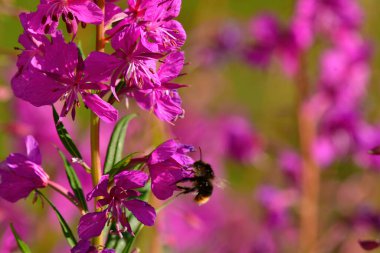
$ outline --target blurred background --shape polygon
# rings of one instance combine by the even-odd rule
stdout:
[[[180,91],[186,115],[172,126],[155,119],[152,114],[141,110],[130,100],[129,107],[119,106],[121,114],[136,112],[140,115],[128,130],[125,153],[148,152],[170,137],[178,138],[181,142],[201,147],[203,160],[211,164],[217,176],[214,193],[208,204],[199,206],[192,201],[192,196],[180,196],[161,212],[155,227],[144,229],[137,242],[141,252],[228,253],[280,253],[294,252],[351,253],[364,252],[357,241],[380,238],[380,157],[368,153],[380,144],[380,33],[378,29],[380,3],[376,0],[278,0],[274,1],[230,0],[183,0],[181,13],[178,19],[184,26],[188,36],[184,49],[187,63],[178,82],[190,86]],[[23,150],[23,140],[28,133],[34,135],[42,147],[44,167],[54,179],[66,185],[65,174],[54,146],[59,145],[50,107],[36,108],[14,97],[10,85],[10,80],[16,71],[17,41],[22,29],[17,16],[21,11],[35,11],[38,1],[0,0],[0,157],[3,161],[9,153]],[[8,224],[12,222],[35,252],[69,252],[53,213],[38,203],[33,206],[31,197],[15,205],[0,201],[0,252],[17,252]],[[89,157],[88,110],[81,108],[75,124],[68,118],[64,122],[85,156]],[[66,200],[52,193],[51,197],[74,229],[78,221],[74,209],[68,207]],[[95,43],[93,27],[79,30],[76,41],[80,41],[86,54],[92,51]],[[102,151],[104,156],[113,125],[102,124]],[[90,177],[78,165],[77,169],[88,193],[91,188]],[[157,207],[163,204],[152,198],[151,203]],[[193,158],[197,160],[200,156],[198,151]]]

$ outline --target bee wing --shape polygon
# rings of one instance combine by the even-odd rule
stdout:
[[[230,186],[230,184],[228,180],[226,179],[217,177],[216,179],[215,177],[214,184],[215,186],[219,188],[224,189]]]

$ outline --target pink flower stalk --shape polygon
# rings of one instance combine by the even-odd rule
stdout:
[[[343,30],[356,30],[361,24],[363,20],[363,14],[356,0],[299,0],[297,4],[293,20],[293,25],[298,32],[297,40],[303,43],[307,48],[311,45],[315,37],[319,32],[329,36],[334,36],[336,32]]]
[[[6,200],[11,202],[15,202],[23,198],[26,198],[33,190],[46,187],[49,181],[49,177],[41,166],[41,156],[37,141],[31,136],[27,136],[26,141],[26,155],[18,153],[11,153],[6,160],[0,163],[0,196]]]
[[[30,27],[32,29],[37,33],[44,34],[51,34],[56,32],[59,23],[59,19],[62,18],[62,21],[65,23],[67,32],[76,35],[79,23],[81,23],[84,28],[87,23],[96,24],[100,24],[103,19],[103,14],[100,8],[91,0],[41,0],[41,1],[36,12],[32,13],[33,15]]]
[[[72,118],[74,119],[76,114],[76,106],[79,106],[79,93],[82,97],[84,104],[96,113],[100,118],[106,122],[113,122],[117,120],[118,114],[117,110],[103,100],[96,94],[91,93],[90,90],[106,90],[110,88],[101,82],[106,78],[91,68],[91,63],[87,63],[87,61],[83,61],[75,44],[73,43],[66,44],[61,34],[57,34],[57,37],[53,37],[51,43],[45,45],[45,54],[33,56],[32,63],[34,68],[30,68],[20,73],[17,73],[12,80],[12,88],[16,96],[25,100],[36,106],[51,105],[61,99],[65,101],[60,116],[64,117],[71,111]]]
[[[274,17],[270,15],[262,15],[252,20],[250,28],[251,33],[256,42],[247,50],[246,57],[249,62],[261,68],[267,68],[273,55],[277,56],[285,72],[290,75],[294,75],[298,68],[299,58],[302,48],[296,38],[297,29],[295,31],[292,27],[286,28],[281,27],[279,21]]]
[[[103,175],[98,185],[88,194],[87,199],[89,200],[93,198],[101,196],[104,197],[97,202],[100,206],[105,208],[103,211],[99,212],[88,213],[81,217],[78,228],[79,237],[83,240],[87,240],[93,237],[100,235],[107,222],[112,221],[116,223],[117,232],[122,237],[121,233],[126,231],[132,235],[134,234],[127,219],[126,209],[130,211],[142,224],[149,226],[153,226],[156,215],[154,208],[144,201],[137,199],[140,193],[134,189],[144,187],[149,178],[146,173],[139,171],[125,171],[118,174],[114,177],[115,185],[108,191],[109,178],[108,175]]]

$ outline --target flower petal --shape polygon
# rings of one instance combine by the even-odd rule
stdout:
[[[83,101],[87,107],[88,107],[101,119],[105,122],[107,123],[111,123],[117,121],[118,117],[118,111],[110,104],[101,99],[97,94],[92,94],[84,92],[80,93],[82,94]]]
[[[37,142],[33,136],[29,135],[26,138],[26,144],[27,156],[29,159],[31,161],[39,165],[41,165],[42,161],[41,155],[38,142]]]
[[[145,172],[133,170],[134,171],[124,171],[116,175],[114,179],[115,179],[115,185],[121,187],[126,190],[131,189],[140,188],[144,186],[145,186],[146,182],[148,181],[149,177]]]
[[[106,211],[102,211],[104,212],[100,212],[88,213],[81,217],[79,222],[78,229],[78,233],[79,237],[83,240],[87,240],[96,236],[100,235],[107,221],[107,218]]]
[[[69,8],[72,12],[78,19],[79,20],[85,23],[97,24],[101,23],[103,19],[103,15],[102,11],[96,4],[91,1],[86,1],[85,3],[79,4],[69,4]]]
[[[108,175],[103,175],[100,180],[98,184],[92,191],[88,193],[87,198],[87,199],[89,202],[92,198],[101,196],[106,197],[110,196],[109,195],[107,189],[108,189],[109,177]]]
[[[156,214],[155,210],[152,206],[145,202],[137,199],[133,199],[135,200],[131,200],[123,202],[123,203],[132,213],[139,221],[145,225],[150,226],[154,225]]]

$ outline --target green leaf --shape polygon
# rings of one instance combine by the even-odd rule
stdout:
[[[74,157],[76,157],[82,159],[82,157],[78,149],[74,143],[72,139],[67,131],[64,126],[62,122],[59,121],[59,116],[54,106],[52,106],[53,110],[53,116],[57,132],[62,143],[69,153]]]
[[[109,174],[114,165],[120,161],[121,159],[124,146],[126,133],[129,122],[136,116],[135,114],[131,114],[124,117],[118,122],[114,128],[108,147],[104,168],[104,174]]]
[[[64,235],[68,243],[71,247],[74,247],[77,243],[77,242],[69,226],[61,214],[58,210],[48,198],[43,194],[39,191],[37,189],[38,194],[40,194],[48,203],[53,209],[54,210],[56,214],[62,229]]]
[[[12,223],[11,222],[10,226],[13,234],[16,240],[18,247],[21,251],[23,253],[31,253],[31,251],[29,247],[20,237],[14,227]]]
[[[133,157],[137,152],[135,152],[128,155],[115,164],[109,172],[110,177],[112,178],[122,170],[127,167]]]
[[[84,211],[88,211],[87,203],[84,195],[81,183],[74,169],[69,162],[63,153],[59,150],[58,149],[59,154],[62,159],[64,163],[66,174],[70,185],[72,190],[73,190],[74,194],[79,202]]]

